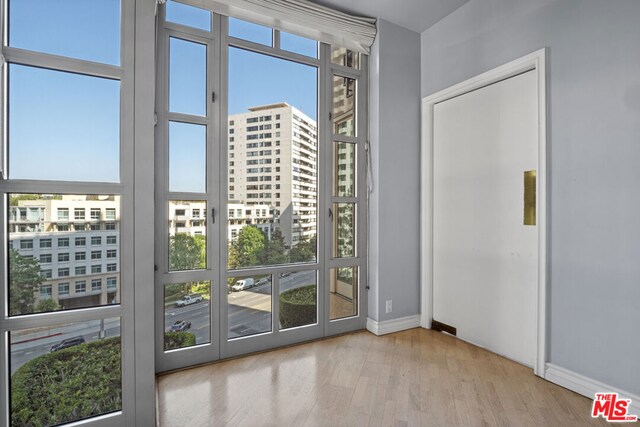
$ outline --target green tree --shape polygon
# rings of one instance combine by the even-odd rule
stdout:
[[[169,264],[170,270],[185,270],[201,268],[205,267],[205,258],[203,255],[204,251],[202,247],[204,241],[198,241],[196,238],[186,234],[178,234],[170,237],[169,250]]]
[[[35,309],[35,312],[45,312],[56,311],[60,309],[60,307],[58,303],[54,300],[50,298],[46,298],[48,299],[43,299],[37,302]]]
[[[280,228],[276,228],[271,235],[271,239],[266,242],[264,254],[264,265],[271,265],[284,264],[288,262],[288,258],[285,247],[285,242],[284,237]]]
[[[302,239],[296,246],[292,247],[289,253],[289,257],[291,262],[307,262],[312,261],[316,253],[316,238],[314,235],[310,240]]]
[[[38,261],[30,257],[26,257],[19,254],[18,251],[11,249],[9,255],[9,289],[10,299],[9,306],[11,315],[15,315],[32,313],[34,309],[35,293],[42,282],[42,278],[40,274],[40,266]]]
[[[255,226],[245,226],[240,231],[236,240],[230,244],[229,252],[229,268],[237,268],[260,265],[264,257],[266,238],[263,232]]]

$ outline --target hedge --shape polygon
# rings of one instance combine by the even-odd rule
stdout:
[[[121,410],[121,366],[120,337],[115,337],[86,343],[37,357],[20,367],[11,377],[11,426],[49,426],[116,411]]]
[[[165,332],[164,339],[164,349],[165,351],[188,347],[196,345],[196,336],[192,333],[180,331],[181,332]]]
[[[317,294],[316,285],[307,285],[302,287],[296,288],[283,292],[280,296],[280,320],[281,328],[288,328],[316,323],[317,309]]]

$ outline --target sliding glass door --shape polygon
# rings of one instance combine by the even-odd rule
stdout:
[[[366,62],[355,53],[307,39],[170,0],[160,11],[158,94],[156,221],[157,312],[157,367],[162,371],[363,328],[366,310],[361,301],[366,248],[363,243],[366,217],[364,181],[366,118],[359,90],[365,84]]]

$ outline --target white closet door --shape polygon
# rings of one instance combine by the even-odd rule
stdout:
[[[536,72],[528,72],[434,105],[434,311],[434,320],[456,327],[458,337],[532,367],[535,361],[536,289],[538,277],[538,246],[537,225],[524,225],[524,172],[538,169],[538,105]]]

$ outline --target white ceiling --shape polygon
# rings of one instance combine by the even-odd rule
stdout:
[[[311,1],[356,15],[380,18],[417,32],[421,33],[469,1],[470,0],[311,0]]]

